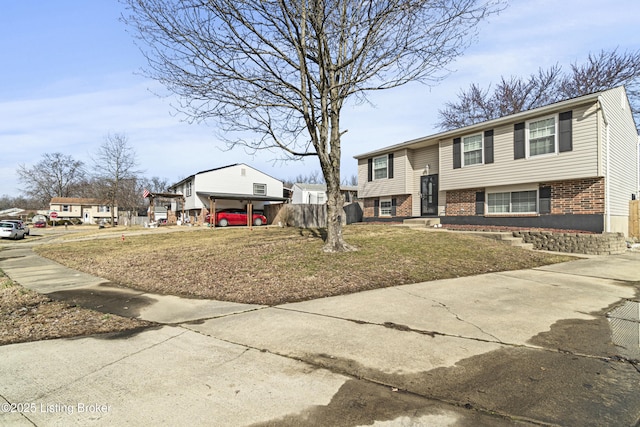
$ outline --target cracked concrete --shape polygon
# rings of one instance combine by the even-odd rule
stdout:
[[[62,270],[30,257],[29,252],[5,252],[0,267],[18,280],[87,305],[102,301],[102,308],[157,321],[165,325],[132,334],[56,340],[0,346],[0,403],[35,403],[37,410],[23,413],[0,411],[0,425],[113,425],[122,424],[266,426],[402,426],[407,425],[452,426],[562,425],[571,426],[636,425],[640,417],[639,371],[637,361],[626,356],[621,346],[612,342],[609,315],[637,326],[616,308],[638,297],[640,254],[604,257],[534,269],[415,284],[272,307],[232,305],[225,303],[157,296],[130,290],[121,292],[95,277],[87,287],[72,270]],[[80,412],[78,404],[107,404],[109,411]],[[67,405],[56,411],[42,411],[56,404]],[[47,278],[52,273],[65,275],[66,280]]]

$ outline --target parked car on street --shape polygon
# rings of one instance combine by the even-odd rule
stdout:
[[[46,221],[37,221],[32,225],[36,228],[46,228]]]
[[[0,238],[7,238],[15,240],[22,239],[25,237],[24,229],[20,228],[17,223],[5,221],[0,221]]]
[[[7,222],[11,222],[15,223],[24,230],[25,235],[29,236],[30,234],[30,230],[29,228],[24,221],[17,219],[11,219],[7,220],[3,220],[1,221]]]
[[[247,211],[240,209],[224,209],[216,212],[216,219],[215,226],[225,227],[229,225],[247,225]],[[266,225],[267,221],[266,217],[260,213],[254,212],[252,216],[252,223],[256,226]],[[210,216],[208,213],[205,217],[205,222],[210,224]]]

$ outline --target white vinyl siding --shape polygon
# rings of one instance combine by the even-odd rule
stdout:
[[[439,185],[442,191],[467,188],[489,187],[510,184],[521,184],[533,182],[557,181],[598,176],[598,142],[596,102],[571,108],[573,115],[572,122],[573,150],[550,156],[536,156],[525,159],[514,160],[514,122],[494,128],[494,164],[485,164],[480,168],[465,168],[453,169],[453,138],[441,141]]]
[[[609,190],[610,215],[629,216],[629,202],[632,193],[638,192],[638,158],[637,145],[639,141],[637,132],[622,86],[602,93],[602,98],[609,125],[609,161],[610,171],[606,171],[607,162],[606,155],[606,149],[607,133],[605,124],[600,113],[600,130],[602,142],[602,171],[610,180],[607,186]],[[629,231],[612,229],[611,231],[621,231],[626,233]],[[624,99],[624,108],[620,98]]]
[[[407,173],[411,170],[407,157],[407,150],[402,150],[398,151],[394,151],[393,161],[394,177],[392,178],[368,181],[368,158],[358,159],[358,198],[366,198],[397,195],[410,193],[407,189]],[[389,155],[384,155],[387,159]]]

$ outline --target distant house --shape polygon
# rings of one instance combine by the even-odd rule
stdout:
[[[101,220],[107,221],[111,221],[111,207],[105,204],[105,202],[97,199],[83,198],[75,198],[53,197],[50,202],[50,212],[56,212],[58,220],[76,220],[86,224],[94,224]],[[116,205],[114,208],[114,217],[117,218],[118,214],[118,209]]]
[[[398,220],[415,217],[436,217],[444,224],[487,226],[511,226],[581,230],[595,232],[628,232],[629,214],[629,201],[639,196],[638,134],[624,87],[617,87],[492,120],[416,139],[355,156],[358,161],[358,196],[364,200],[364,221]]]
[[[317,184],[297,183],[292,186],[292,191],[291,204],[323,204],[327,202],[326,189],[326,184]],[[345,203],[353,203],[357,198],[357,194],[358,186],[341,186],[340,190],[345,198]]]
[[[184,218],[180,219],[186,222],[203,223],[206,215],[212,210],[228,209],[233,208],[246,209],[250,206],[252,210],[262,210],[266,205],[280,203],[287,201],[283,196],[283,182],[245,164],[233,164],[196,173],[172,185],[168,189],[170,193],[181,194],[184,198],[184,207],[178,206],[174,201],[171,210],[177,212],[184,212]]]

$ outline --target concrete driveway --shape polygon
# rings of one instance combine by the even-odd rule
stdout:
[[[640,415],[639,331],[637,293],[640,280],[640,253],[601,257],[533,269],[414,284],[273,307],[185,299],[148,294],[113,287],[103,280],[70,270],[35,255],[27,247],[17,245],[0,253],[0,268],[24,286],[55,295],[95,295],[111,301],[110,310],[122,314],[124,305],[137,300],[129,314],[162,324],[136,334],[117,334],[0,346],[0,425],[199,425],[232,426],[489,426],[516,425],[615,426],[637,425]],[[616,346],[612,339],[612,325],[615,329]]]

